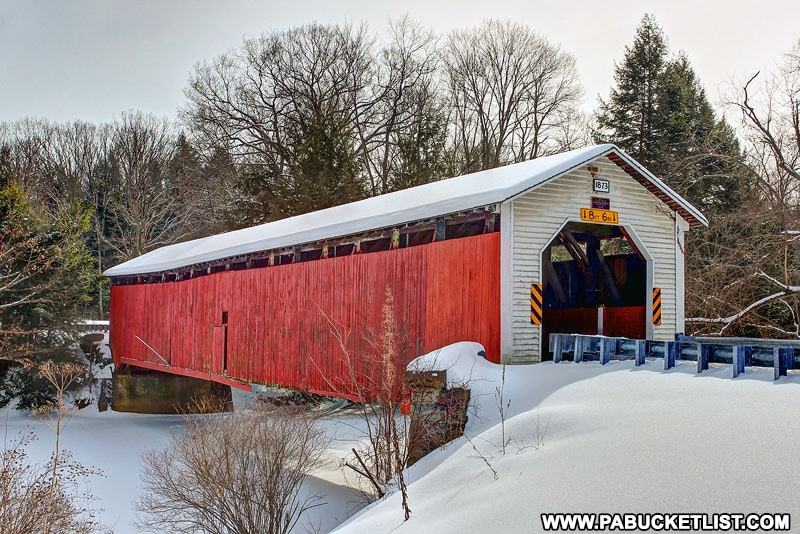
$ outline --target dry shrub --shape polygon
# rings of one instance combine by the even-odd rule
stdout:
[[[220,415],[186,416],[183,431],[175,434],[165,448],[145,450],[141,456],[143,467],[142,482],[144,492],[135,504],[138,526],[144,530],[155,532],[251,533],[282,534],[289,532],[298,522],[305,511],[320,504],[321,495],[305,493],[302,486],[310,471],[318,464],[327,444],[327,438],[314,419],[298,410],[271,407],[262,403],[250,410]]]
[[[70,460],[69,454],[62,451],[60,462],[54,462],[54,458],[43,464],[32,463],[25,450],[28,444],[36,438],[29,429],[16,439],[6,443],[0,458],[0,531],[4,534],[91,533],[104,531],[94,518],[95,511],[83,505],[91,501],[91,495],[81,491],[81,484],[86,477],[98,473]]]
[[[408,519],[411,513],[404,470],[409,466],[409,421],[399,413],[404,383],[404,365],[400,364],[406,349],[400,326],[397,321],[393,294],[387,286],[381,313],[380,333],[366,338],[372,349],[370,353],[356,355],[348,347],[347,340],[348,334],[323,313],[331,328],[331,332],[339,344],[350,381],[343,388],[329,382],[330,388],[357,393],[356,397],[366,400],[358,405],[365,424],[366,440],[361,446],[352,449],[357,463],[346,462],[346,465],[367,479],[372,486],[374,498],[381,498],[395,487],[401,492],[404,518]]]

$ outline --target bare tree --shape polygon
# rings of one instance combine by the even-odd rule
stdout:
[[[112,126],[110,157],[110,171],[115,184],[109,209],[110,230],[106,232],[106,242],[119,258],[125,260],[135,257],[163,245],[172,243],[182,235],[190,213],[190,208],[183,202],[180,194],[167,171],[175,150],[176,138],[168,121],[138,112],[124,113]]]
[[[49,139],[52,135],[52,127],[46,120],[25,119],[12,123],[3,123],[3,145],[9,154],[4,162],[13,177],[13,182],[27,190],[36,201],[43,206],[53,202],[52,188],[47,186],[45,177],[48,165],[46,155]]]
[[[5,155],[0,163],[13,177],[13,182],[28,191],[36,205],[54,217],[77,206],[90,209],[91,231],[84,239],[96,258],[97,271],[102,272],[112,262],[129,258],[184,237],[188,226],[195,237],[223,229],[220,205],[227,203],[225,189],[234,170],[227,165],[225,152],[213,152],[208,155],[195,154],[184,138],[179,138],[167,120],[137,112],[127,112],[111,124],[97,125],[81,122],[56,124],[43,120],[25,119],[0,126],[0,144]],[[104,315],[105,280],[99,279],[97,304],[100,318]],[[185,172],[192,156],[197,158],[197,172]]]
[[[166,448],[146,450],[141,456],[143,464],[142,484],[144,492],[134,505],[139,513],[137,523],[140,528],[153,532],[248,533],[286,534],[300,521],[306,511],[320,503],[320,495],[309,495],[302,487],[311,469],[317,466],[328,439],[312,418],[296,410],[276,409],[260,404],[252,410],[214,416],[185,416],[183,432],[174,435]]]
[[[451,122],[454,149],[464,162],[461,171],[485,169],[508,163],[531,159],[548,153],[558,146],[556,135],[561,124],[570,119],[582,95],[573,57],[523,25],[509,21],[488,20],[476,28],[451,32],[446,41],[444,59],[452,117]]]
[[[55,435],[55,442],[50,462],[51,466],[49,495],[47,508],[42,519],[42,531],[45,533],[54,531],[53,516],[59,513],[55,511],[57,501],[64,492],[63,486],[65,482],[64,478],[61,474],[64,468],[60,441],[63,428],[69,416],[69,408],[64,401],[64,395],[74,382],[85,374],[85,368],[77,363],[69,362],[58,363],[48,360],[39,365],[38,372],[55,389],[55,398],[52,404],[39,409],[39,414],[49,422],[52,422]]]
[[[75,363],[46,361],[37,367],[38,372],[56,390],[55,401],[38,409],[37,415],[52,425],[55,435],[54,447],[47,463],[39,464],[31,462],[25,450],[26,446],[36,438],[31,431],[23,432],[17,440],[5,441],[0,459],[0,531],[11,534],[34,533],[45,534],[67,532],[82,533],[105,532],[105,528],[95,520],[96,510],[87,505],[93,500],[93,496],[81,486],[89,477],[103,475],[100,471],[86,467],[73,460],[70,451],[62,450],[60,438],[71,409],[65,401],[65,394],[72,384],[85,374],[84,367]]]
[[[7,147],[11,156],[10,162],[18,183],[30,191],[42,206],[48,207],[52,212],[88,200],[86,193],[92,186],[92,178],[97,166],[106,156],[108,145],[108,126],[98,126],[80,121],[58,124],[42,119],[28,119],[5,123],[0,128],[0,145]]]
[[[354,29],[348,25],[325,26],[313,24],[246,40],[240,49],[221,56],[212,62],[197,65],[185,92],[189,102],[181,113],[196,137],[201,148],[225,147],[242,161],[266,165],[277,174],[282,174],[292,154],[291,137],[295,130],[301,131],[323,113],[339,113],[350,121],[369,104],[369,85],[372,66],[371,43],[364,26]]]
[[[390,22],[389,40],[382,48],[378,64],[374,105],[368,114],[359,113],[357,123],[370,191],[376,195],[438,179],[443,176],[442,156],[446,139],[446,116],[436,74],[439,65],[438,40],[434,33],[407,17]]]
[[[699,333],[761,335],[800,338],[800,202],[800,56],[800,42],[786,57],[778,72],[770,75],[759,86],[760,72],[754,75],[742,85],[727,103],[741,113],[746,165],[758,188],[746,207],[733,216],[726,226],[727,261],[708,270],[707,276],[714,277],[718,290],[708,292],[702,297],[708,310],[717,312],[686,320]]]
[[[186,90],[188,104],[181,113],[201,151],[223,148],[231,153],[237,165],[245,166],[240,191],[243,197],[237,208],[255,209],[257,213],[245,217],[247,223],[258,222],[334,205],[436,179],[445,174],[442,163],[446,136],[446,117],[435,73],[438,66],[437,40],[433,33],[406,18],[391,22],[388,40],[379,46],[365,26],[313,24],[246,40],[240,48],[211,62],[197,65]]]
[[[243,201],[238,207],[255,212],[245,216],[245,223],[261,222],[354,200],[364,196],[362,135],[372,136],[359,131],[358,122],[370,123],[380,92],[374,87],[375,65],[372,40],[363,26],[313,24],[246,40],[240,48],[211,62],[197,65],[186,90],[188,103],[182,114],[200,149],[206,151],[222,148],[232,154],[236,164],[249,166],[243,177]]]
[[[108,156],[110,136],[110,127],[106,125],[98,126],[83,122],[78,121],[54,126],[54,133],[51,143],[46,147],[46,153],[48,169],[49,197],[54,202],[64,207],[79,204],[91,205],[92,231],[98,274],[104,270],[104,254],[105,242],[104,238],[105,218],[108,212],[109,186],[101,169]],[[104,305],[105,279],[98,279],[97,291],[98,317],[103,318],[105,314]]]

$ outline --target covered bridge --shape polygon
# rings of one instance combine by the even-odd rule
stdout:
[[[111,346],[114,363],[232,384],[275,384],[340,395],[357,395],[352,372],[335,333],[342,335],[350,356],[375,352],[370,340],[380,329],[381,311],[387,290],[392,294],[404,351],[400,366],[416,356],[454,342],[468,340],[483,343],[489,360],[510,364],[536,362],[547,358],[546,333],[570,332],[669,340],[684,329],[684,234],[691,226],[708,225],[703,215],[618,147],[607,143],[428,184],[266,224],[160,248],[105,271],[111,279]]]

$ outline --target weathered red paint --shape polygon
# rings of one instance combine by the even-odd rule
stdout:
[[[646,325],[645,316],[646,310],[644,306],[628,306],[626,307],[608,307],[604,309],[604,335],[612,337],[625,337],[637,339],[646,339]]]
[[[399,370],[412,358],[457,341],[477,341],[483,344],[491,361],[500,362],[500,266],[499,233],[443,241],[421,246],[257,269],[223,272],[179,282],[113,286],[111,290],[111,345],[115,363],[148,362],[148,366],[180,374],[199,373],[211,379],[232,379],[287,386],[346,396],[359,396],[377,387],[377,368],[368,361],[380,355],[373,342],[381,333],[381,312],[387,288],[394,299],[397,329],[401,336],[404,350],[397,364]],[[227,370],[223,367],[227,327]],[[222,325],[223,311],[228,313],[228,327]]]

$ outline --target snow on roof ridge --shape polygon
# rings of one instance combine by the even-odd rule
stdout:
[[[245,254],[282,248],[327,239],[332,239],[467,210],[501,202],[605,154],[615,151],[627,160],[635,161],[613,144],[603,144],[574,150],[523,162],[442,180],[264,224],[163,247],[106,270],[104,274],[111,277],[160,272]],[[667,193],[683,205],[692,207],[667,187]],[[651,174],[647,173],[648,178],[656,180],[660,188],[666,186]]]

